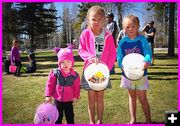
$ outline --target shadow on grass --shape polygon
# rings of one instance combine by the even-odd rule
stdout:
[[[37,65],[37,69],[40,70],[44,69],[51,68],[53,69],[58,67],[58,65],[56,64],[48,64],[44,65]],[[83,65],[74,65],[74,67],[83,67]]]
[[[174,75],[178,75],[178,72],[148,72],[148,75],[152,75],[161,76]]]
[[[38,57],[36,58],[38,62],[39,61],[57,61],[58,60],[57,56],[50,56],[46,57]],[[74,56],[74,60],[77,61],[83,61],[80,56]]]
[[[153,122],[150,124],[165,124],[165,122]],[[137,122],[134,124],[146,124],[148,123],[142,122]]]
[[[34,73],[44,73],[46,72],[41,71],[37,71]]]
[[[45,65],[37,65],[37,69],[39,70],[44,69],[51,68],[54,69],[52,68],[57,68],[58,65],[56,64],[47,64]]]
[[[176,64],[156,64],[158,65],[154,64],[155,65],[150,67],[162,66],[179,66]]]
[[[37,56],[36,59],[37,62],[46,61],[57,61],[58,60],[57,56]],[[74,55],[74,60],[77,61],[83,61],[80,56],[76,55],[75,57]],[[22,62],[29,61],[28,58],[29,57],[21,57],[21,60]],[[4,56],[3,61],[5,58]]]
[[[36,76],[44,76],[48,77],[48,74],[35,73],[31,73],[33,74],[22,74],[18,77],[23,77]]]
[[[46,61],[57,61],[57,56],[39,56],[35,58],[37,62]],[[28,58],[29,57],[21,57],[21,60],[22,62],[29,61]]]
[[[152,75],[161,76],[165,76],[170,75],[168,76],[173,75],[178,75],[178,72],[148,72],[148,75]],[[117,73],[113,75],[120,75],[121,76],[123,74],[119,73]],[[111,74],[111,76],[112,76],[112,75]]]
[[[30,76],[44,76],[48,77],[48,74],[33,74]]]
[[[152,69],[150,68],[154,69],[152,68],[163,69],[172,69],[172,67],[177,68],[178,66],[178,64],[154,64],[154,65],[149,67],[148,69]],[[114,68],[119,68],[120,69],[116,64]],[[167,68],[165,67],[163,66],[167,66]]]
[[[178,75],[178,73],[176,72],[155,72],[153,73],[149,72],[148,75],[148,80],[177,80],[178,78],[178,76],[175,76],[174,78],[174,75]],[[115,77],[117,78],[111,78],[111,80],[120,80],[120,78],[119,78]],[[117,73],[113,75],[119,75],[119,77],[123,76],[122,75],[121,73]],[[169,77],[169,76],[173,76],[173,77]],[[167,77],[169,78],[164,78]],[[152,76],[153,75],[155,76]]]
[[[148,80],[168,80],[166,81],[171,80],[178,80],[178,77],[168,78],[164,78],[152,77],[148,76]]]
[[[175,65],[173,66],[166,67],[156,66],[158,67],[154,66],[147,69],[177,69],[178,68],[177,64],[175,67]],[[166,64],[165,66],[167,66]]]
[[[170,59],[177,59],[178,56],[176,55],[172,57],[167,56],[167,54],[159,53],[160,54],[155,54],[155,59],[165,60]]]
[[[82,67],[83,69],[83,65],[74,65],[74,67]]]
[[[83,61],[83,58],[82,60],[80,56],[74,56],[74,60],[77,61]]]
[[[153,122],[150,124],[165,124],[165,122]]]
[[[148,75],[148,80],[168,80],[166,81],[171,80],[178,80],[178,78],[177,77],[171,78],[159,78],[149,77]],[[120,78],[111,78],[111,80],[120,80]]]

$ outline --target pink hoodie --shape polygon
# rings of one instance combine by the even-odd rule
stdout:
[[[89,59],[96,56],[95,46],[95,42],[93,33],[92,33],[91,29],[88,28],[86,29],[81,33],[79,47],[78,51],[80,56],[84,61],[85,62],[84,67],[87,65],[88,61],[88,59]],[[104,37],[105,41],[103,51],[100,58],[100,61],[104,62],[108,67],[110,71],[111,70],[115,62],[116,58],[116,49],[114,44],[114,40],[112,34],[106,31],[105,32],[105,39]]]
[[[62,101],[63,98],[63,102],[73,101],[74,98],[79,99],[80,95],[80,78],[78,74],[78,77],[74,82],[72,86],[64,86],[64,87],[57,84],[57,81],[56,76],[53,71],[50,71],[47,82],[46,81],[46,85],[45,96],[51,96],[55,99],[59,101]],[[76,76],[76,74],[74,70],[72,68],[69,74],[67,74],[61,70],[60,69],[62,76],[66,78],[67,76],[72,75]]]

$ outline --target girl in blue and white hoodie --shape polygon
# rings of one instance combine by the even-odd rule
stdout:
[[[147,41],[145,37],[141,35],[139,35],[138,30],[140,25],[138,17],[137,17],[133,15],[129,15],[123,19],[123,27],[127,36],[120,40],[117,50],[117,57],[118,65],[121,69],[122,70],[121,87],[124,88],[128,89],[129,101],[130,119],[131,117],[129,124],[133,124],[136,123],[136,102],[137,98],[138,98],[141,104],[143,111],[145,115],[146,121],[147,123],[151,123],[151,119],[150,110],[149,104],[146,95],[146,91],[149,87],[149,84],[147,76],[147,69],[151,63],[152,53],[150,46]],[[124,74],[122,65],[122,61],[124,57],[131,53],[138,53],[144,56],[145,57],[144,61],[144,71],[145,69],[144,75],[140,80],[134,81],[127,79]]]

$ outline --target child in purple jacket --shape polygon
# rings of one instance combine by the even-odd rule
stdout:
[[[19,41],[17,40],[13,40],[13,44],[11,50],[11,65],[15,65],[17,67],[16,71],[14,75],[17,76],[21,75],[20,74],[20,70],[22,65],[21,62],[19,50]]]
[[[45,93],[46,99],[46,103],[51,102],[53,96],[54,102],[58,110],[59,114],[58,121],[57,119],[56,124],[62,124],[63,114],[63,110],[65,113],[66,120],[68,124],[74,124],[74,118],[73,105],[73,101],[79,99],[80,95],[80,78],[78,73],[73,69],[74,61],[72,49],[68,48],[61,48],[57,54],[58,58],[58,68],[57,68],[54,70],[50,71],[48,79],[46,83],[46,89]]]

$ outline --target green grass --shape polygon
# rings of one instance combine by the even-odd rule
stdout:
[[[53,48],[52,50],[44,51],[36,51],[36,53],[35,51],[36,57],[43,57],[54,56]],[[27,57],[28,53],[27,51],[23,51],[25,52],[21,52],[21,57]],[[8,54],[10,54],[10,52],[8,51],[4,52],[3,53],[3,57],[4,57]],[[74,55],[78,55],[78,53],[76,49],[72,52],[74,52]]]
[[[17,123],[22,124],[26,124],[33,123],[33,119],[35,111],[38,105],[44,101],[44,94],[45,84],[50,70],[56,67],[56,59],[52,52],[40,52],[36,54],[37,58],[37,65],[38,69],[36,73],[30,74],[25,74],[20,77],[16,77],[12,75],[3,75],[3,123],[7,124],[11,123],[13,124]],[[149,75],[150,88],[147,93],[147,95],[150,105],[153,123],[164,123],[164,115],[165,111],[177,110],[177,102],[178,104],[177,95],[177,84],[178,76],[177,68],[178,64],[177,60],[177,56],[173,58],[167,57],[164,53],[160,52],[161,53],[156,53],[155,65],[150,67],[148,71]],[[120,71],[116,63],[115,67],[116,73],[115,75],[111,75],[112,83],[112,89],[105,90],[105,99],[104,97],[105,105],[105,109],[104,113],[103,120],[105,124],[123,124],[129,122],[128,96],[127,91],[119,87],[121,78]],[[76,102],[74,104],[75,122],[81,124],[89,123],[87,108],[87,94],[85,90],[81,90],[81,98]],[[140,122],[146,121],[140,105],[138,101],[137,112],[137,121]],[[82,72],[83,62],[79,59],[75,64],[75,69],[81,76]],[[27,65],[27,61],[22,63]],[[77,50],[74,55],[77,56]],[[65,118],[64,121],[65,124]]]

